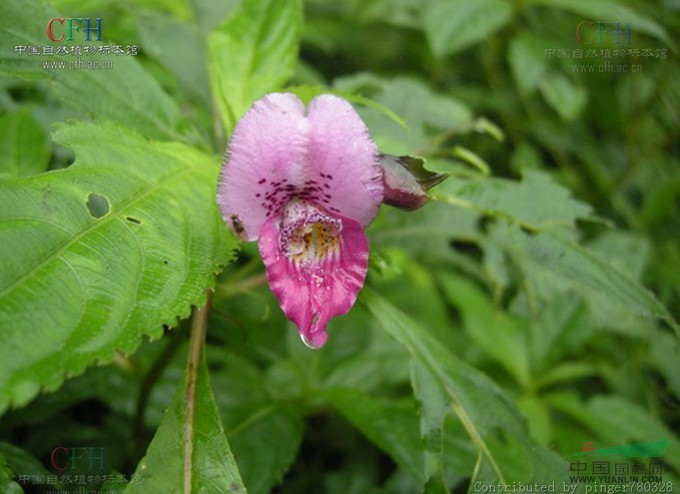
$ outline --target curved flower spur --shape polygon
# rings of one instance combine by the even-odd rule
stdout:
[[[244,241],[257,240],[270,286],[287,318],[295,323],[305,344],[312,348],[322,347],[327,340],[326,327],[330,318],[349,312],[364,282],[368,264],[368,241],[363,229],[376,215],[384,195],[383,176],[377,150],[364,123],[348,102],[334,95],[321,95],[312,100],[307,109],[297,96],[287,93],[272,93],[256,102],[237,124],[228,147],[218,187],[217,199],[224,219],[232,230]]]

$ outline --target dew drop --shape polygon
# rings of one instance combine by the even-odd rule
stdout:
[[[300,334],[302,342],[309,348],[315,350],[320,348],[320,346],[315,345],[312,341],[312,340],[307,338],[304,334]]]

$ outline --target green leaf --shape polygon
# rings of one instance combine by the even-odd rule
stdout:
[[[288,408],[279,403],[274,403],[264,408],[256,410],[240,424],[228,429],[228,437],[237,458],[238,465],[245,484],[251,494],[267,494],[281,481],[295,459],[302,440],[304,429],[301,415],[295,407]]]
[[[644,441],[668,439],[669,444],[663,459],[678,472],[680,472],[680,440],[677,436],[664,422],[647,410],[621,396],[610,395],[612,396],[596,396],[589,401],[585,411],[593,420],[590,425],[597,425],[597,430],[604,436],[610,438],[611,442],[618,441],[622,442],[626,440],[643,442]]]
[[[527,234],[516,226],[499,224],[492,231],[493,242],[504,249],[516,265],[520,267],[531,287],[531,294],[539,300],[551,297],[553,293],[574,290],[583,294],[600,324],[624,325],[628,322],[636,323],[635,316],[646,318],[656,318],[666,321],[680,337],[680,328],[666,308],[657,300],[653,294],[630,277],[617,269],[604,258],[579,245],[558,231],[549,231],[533,234]]]
[[[527,0],[528,4],[548,6],[566,10],[585,17],[594,22],[601,21],[622,22],[621,28],[625,29],[625,23],[630,22],[633,30],[653,36],[675,48],[675,43],[662,26],[653,20],[640,14],[628,6],[617,1],[609,0]],[[576,23],[573,27],[575,33]]]
[[[287,87],[286,90],[295,94],[307,105],[317,96],[330,93],[342,97],[350,102],[369,107],[379,111],[401,126],[408,130],[408,126],[405,121],[390,109],[383,105],[353,92],[344,91],[336,89],[330,89],[323,86],[299,85]]]
[[[241,0],[190,0],[190,6],[199,25],[204,32],[208,33],[223,21],[225,17],[235,10],[238,6]]]
[[[197,374],[193,428],[193,449],[191,469],[191,492],[225,493],[246,493],[245,489],[219,417],[205,361],[202,361]],[[135,473],[139,480],[131,482],[125,491],[126,494],[144,494],[152,492],[182,492],[185,469],[189,467],[184,464],[184,441],[186,404],[185,399],[187,383],[185,379],[180,385],[160,424],[144,458],[140,461]]]
[[[265,494],[282,481],[284,476],[295,460],[304,435],[303,408],[296,399],[274,399],[270,388],[283,389],[287,392],[298,382],[269,383],[254,363],[226,351],[221,355],[212,348],[208,355],[213,355],[215,364],[222,365],[226,362],[227,366],[212,374],[215,389],[219,390],[217,397],[219,410],[227,432],[227,437],[235,455],[241,476],[250,494]],[[282,379],[282,372],[272,369],[271,374],[274,379]]]
[[[433,131],[445,131],[449,134],[473,132],[475,124],[471,110],[463,103],[447,95],[436,93],[422,82],[414,78],[401,76],[393,79],[386,79],[369,74],[360,74],[336,80],[334,86],[343,91],[361,94],[391,110],[408,124],[408,128],[396,125],[394,119],[382,112],[371,109],[359,109],[360,114],[366,123],[381,152],[397,155],[419,154],[422,149],[429,150]]]
[[[554,109],[565,122],[570,122],[577,118],[582,112],[586,106],[588,93],[582,86],[572,81],[562,73],[554,72],[542,79],[539,86],[542,95],[550,107]]]
[[[76,163],[68,168],[33,177],[0,180],[0,242],[13,256],[12,263],[0,264],[0,362],[0,411],[10,403],[21,405],[33,398],[42,386],[51,391],[61,385],[65,374],[77,374],[96,361],[109,362],[115,351],[133,352],[144,335],[160,338],[164,325],[175,326],[178,317],[189,316],[191,304],[200,304],[215,272],[231,258],[236,242],[223,225],[214,198],[218,169],[217,160],[182,144],[149,142],[137,134],[113,126],[79,123],[58,126],[54,140],[76,151]]]
[[[529,93],[536,89],[547,72],[549,67],[543,54],[546,44],[546,42],[530,33],[525,32],[511,39],[508,49],[508,60],[514,78],[520,90],[525,93]]]
[[[677,364],[680,359],[680,341],[669,333],[659,331],[650,338],[650,359],[652,364],[665,378],[671,391],[680,399],[680,368]]]
[[[165,94],[157,81],[145,71],[132,55],[115,55],[95,54],[80,58],[84,66],[69,68],[69,63],[74,64],[78,58],[73,55],[29,56],[25,51],[21,54],[14,50],[14,46],[47,46],[49,41],[45,33],[46,20],[57,16],[55,11],[35,0],[20,3],[8,2],[0,3],[0,18],[4,19],[0,31],[0,44],[8,48],[0,52],[0,75],[33,79],[47,79],[54,82],[53,89],[64,103],[85,114],[94,118],[116,121],[141,132],[150,137],[160,139],[182,139],[180,128],[182,117],[178,106]],[[88,68],[88,64],[99,64],[99,68]],[[93,41],[92,46],[99,46]],[[110,64],[110,68],[103,68]]]
[[[28,487],[31,493],[31,486],[35,486],[38,484],[33,479],[37,477],[44,477],[48,475],[54,475],[54,472],[47,469],[37,458],[27,451],[12,444],[5,442],[0,442],[0,478],[2,480],[3,460],[5,464],[4,469],[9,476],[19,479],[20,484]],[[14,482],[9,482],[10,490],[1,492],[23,492],[22,488],[18,488]],[[53,484],[53,488],[63,489],[63,485],[58,481]],[[0,479],[0,487],[3,483]],[[22,482],[21,477],[25,478]]]
[[[425,31],[433,53],[438,57],[453,54],[488,38],[511,21],[513,14],[512,4],[503,0],[436,0],[428,5],[425,10],[423,19]]]
[[[598,447],[619,446],[627,443],[666,440],[670,441],[662,459],[678,473],[680,470],[680,440],[677,436],[665,423],[643,407],[623,397],[615,395],[596,395],[586,403],[582,403],[575,394],[556,393],[548,397],[550,403],[562,412],[577,420],[608,443],[594,445]]]
[[[526,227],[533,229],[545,229],[553,227],[573,227],[576,219],[589,217],[591,213],[590,206],[573,198],[569,189],[555,183],[548,173],[535,170],[526,170],[521,182],[504,179],[483,177],[471,179],[462,179],[453,177],[440,186],[434,194],[434,197],[448,203],[479,211],[489,215],[511,219]]]
[[[180,21],[173,17],[150,11],[139,14],[139,33],[144,53],[153,58],[168,69],[178,81],[185,93],[207,108],[211,105],[209,83],[207,69],[205,40],[202,32],[198,26],[186,22]]]
[[[531,393],[527,393],[517,398],[517,406],[527,418],[527,423],[532,436],[539,444],[548,445],[550,441],[552,424],[550,413],[548,408],[541,398]]]
[[[472,283],[449,275],[440,277],[440,281],[448,298],[454,303],[461,312],[465,329],[473,341],[488,354],[501,364],[515,379],[517,383],[524,387],[528,386],[530,379],[530,374],[526,327],[526,322],[509,314],[504,313],[496,307],[487,296]]]
[[[635,280],[640,280],[644,272],[645,267],[649,257],[650,246],[648,240],[641,235],[637,235],[631,232],[620,230],[609,230],[601,234],[588,244],[588,248],[608,260],[610,264],[621,272],[626,274]]]
[[[43,128],[33,117],[29,109],[24,109],[19,111],[6,114],[0,117],[0,174],[5,173],[16,176],[27,176],[43,172],[47,169],[51,154],[51,148],[49,138]]]
[[[293,73],[297,60],[298,47],[302,26],[302,8],[300,0],[281,1],[277,0],[244,0],[235,12],[209,35],[209,69],[213,95],[226,133],[230,134],[236,122],[255,100],[280,87]]]
[[[20,485],[13,481],[14,474],[7,464],[7,460],[5,456],[0,449],[0,489],[3,493],[8,494],[19,494],[24,492]]]
[[[324,397],[348,420],[374,443],[389,455],[402,468],[407,471],[421,483],[425,482],[421,453],[422,449],[421,439],[418,430],[418,421],[411,408],[384,401],[380,401],[363,392],[350,389],[332,389],[323,393]]]
[[[442,445],[444,420],[447,413],[454,412],[473,441],[480,459],[479,469],[472,473],[470,485],[478,481],[485,483],[510,483],[514,481],[530,483],[549,483],[567,477],[568,467],[552,452],[535,444],[530,438],[525,423],[510,399],[501,389],[480,372],[458,359],[407,316],[392,306],[376,293],[365,288],[362,296],[370,311],[379,322],[385,331],[405,347],[411,355],[414,390],[421,406],[421,433],[427,446],[426,473],[430,479],[426,492],[447,492],[444,484],[443,459],[444,453]]]

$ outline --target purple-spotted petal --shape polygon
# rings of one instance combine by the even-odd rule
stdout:
[[[308,108],[309,134],[309,159],[321,180],[325,196],[323,201],[330,211],[352,219],[365,226],[373,220],[383,199],[382,171],[378,161],[377,149],[369,135],[367,128],[352,106],[346,100],[333,95],[327,94],[319,96],[312,100]]]
[[[282,220],[270,219],[263,226],[259,242],[259,249],[265,265],[269,284],[287,318],[296,324],[302,339],[310,348],[322,347],[327,340],[326,327],[332,317],[346,313],[353,305],[365,279],[368,260],[368,241],[360,224],[353,220],[330,214],[308,203],[295,202],[285,209]]]
[[[303,103],[293,94],[272,93],[257,101],[246,113],[238,123],[232,135],[219,182],[217,198],[224,220],[244,240],[254,240],[258,238],[260,230],[267,217],[273,216],[273,195],[280,196],[276,191],[278,186],[284,188],[293,177],[295,171],[306,159],[308,125],[304,115],[305,109]]]
[[[375,147],[363,122],[350,104],[341,98],[331,95],[323,95],[312,100],[306,113],[303,103],[294,95],[285,93],[273,93],[257,101],[238,123],[230,142],[218,189],[218,203],[225,221],[244,240],[256,240],[265,221],[276,216],[289,201],[295,198],[311,201],[323,207],[331,213],[348,217],[366,226],[375,216],[383,197],[382,176]]]

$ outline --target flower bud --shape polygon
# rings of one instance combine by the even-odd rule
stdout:
[[[424,169],[424,159],[410,156],[396,156],[384,154],[380,154],[379,161],[383,171],[384,196],[383,203],[410,211],[420,208],[430,200],[427,191],[445,180],[450,175],[446,173],[437,173]]]

